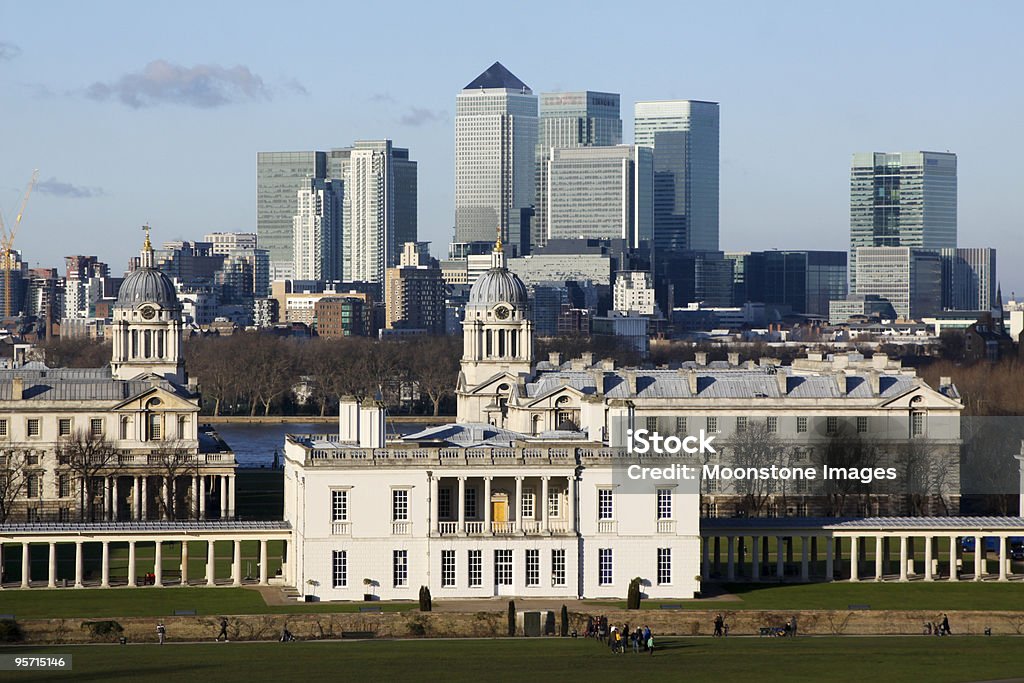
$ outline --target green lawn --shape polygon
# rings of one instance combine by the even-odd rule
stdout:
[[[6,679],[102,681],[121,680],[197,681],[290,681],[301,671],[303,681],[336,680],[396,680],[497,681],[530,679],[564,681],[596,680],[689,681],[827,681],[831,682],[866,681],[947,683],[974,680],[1009,678],[1020,674],[1019,638],[952,637],[948,638],[915,637],[883,638],[807,638],[656,639],[659,648],[654,655],[613,655],[595,641],[560,639],[514,640],[333,642],[135,645],[28,647],[0,649],[1,654],[72,654],[73,672],[9,674]]]
[[[0,614],[14,614],[18,620],[42,618],[85,618],[151,616],[170,616],[177,610],[196,610],[198,615],[215,615],[270,614],[316,612],[355,612],[365,603],[298,603],[287,605],[268,606],[257,591],[244,588],[146,587],[102,590],[91,589],[25,590],[6,590],[0,593]],[[399,611],[417,608],[417,603],[400,603],[374,602],[386,611]]]
[[[930,583],[918,582],[903,583],[845,582],[801,584],[731,584],[723,586],[724,590],[737,596],[741,600],[667,601],[687,609],[721,610],[768,609],[804,610],[845,610],[850,605],[869,605],[872,610],[1024,610],[1024,585],[1017,583],[972,582],[964,581],[951,584],[944,580]],[[659,609],[661,601],[644,601],[641,606],[648,609]],[[594,605],[625,607],[625,602],[610,602],[594,601]]]

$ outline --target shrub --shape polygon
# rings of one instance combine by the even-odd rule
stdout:
[[[419,593],[419,608],[421,612],[428,612],[432,611],[432,602],[429,587],[425,586],[421,586]]]
[[[24,639],[24,632],[14,619],[0,619],[0,642],[22,642]]]
[[[508,604],[508,636],[513,638],[516,634],[516,609],[514,600],[510,600]]]
[[[561,637],[567,637],[569,633],[568,613],[566,605],[563,604],[561,608],[561,618],[560,633]]]
[[[415,636],[422,637],[427,635],[427,622],[425,617],[417,616],[410,619],[407,624],[410,633]]]
[[[116,639],[123,633],[124,629],[117,621],[108,620],[103,621],[83,622],[80,627],[87,630],[94,637],[108,639]]]
[[[636,577],[630,581],[627,596],[627,609],[634,610],[640,610],[641,596],[642,596],[641,587],[642,580],[640,577]]]

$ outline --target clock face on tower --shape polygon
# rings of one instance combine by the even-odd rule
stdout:
[[[510,315],[510,311],[507,307],[503,306],[499,306],[494,311],[495,315],[498,319],[503,320],[507,319]]]
[[[155,317],[156,311],[153,307],[149,306],[145,306],[140,310],[141,314],[144,319],[149,320]]]

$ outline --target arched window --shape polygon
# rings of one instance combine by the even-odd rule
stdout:
[[[504,358],[506,350],[505,338],[506,330],[497,330],[498,338],[498,356]]]
[[[184,439],[188,437],[187,433],[188,427],[188,416],[179,416],[177,421],[178,425],[178,439]]]
[[[514,358],[518,356],[518,339],[519,335],[518,331],[511,331],[510,334],[510,356]]]
[[[485,331],[485,357],[490,357],[492,354],[492,331],[489,329]]]
[[[131,346],[130,357],[134,359],[138,357],[138,330],[131,330]]]
[[[148,418],[148,440],[161,440],[162,436],[162,414],[158,413],[149,413]]]
[[[130,429],[130,425],[131,425],[129,416],[121,416],[119,423],[119,438],[123,440],[129,439]]]
[[[144,357],[148,359],[151,357],[152,351],[152,330],[144,330]]]
[[[161,330],[156,332],[156,357],[162,359],[165,355],[164,342],[165,332]]]

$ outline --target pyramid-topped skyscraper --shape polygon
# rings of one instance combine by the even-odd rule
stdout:
[[[456,185],[456,242],[476,242],[493,241],[496,227],[500,229],[501,239],[514,248],[519,245],[522,237],[523,210],[532,207],[534,192],[534,155],[537,138],[538,103],[530,88],[498,61],[465,86],[456,98]]]

